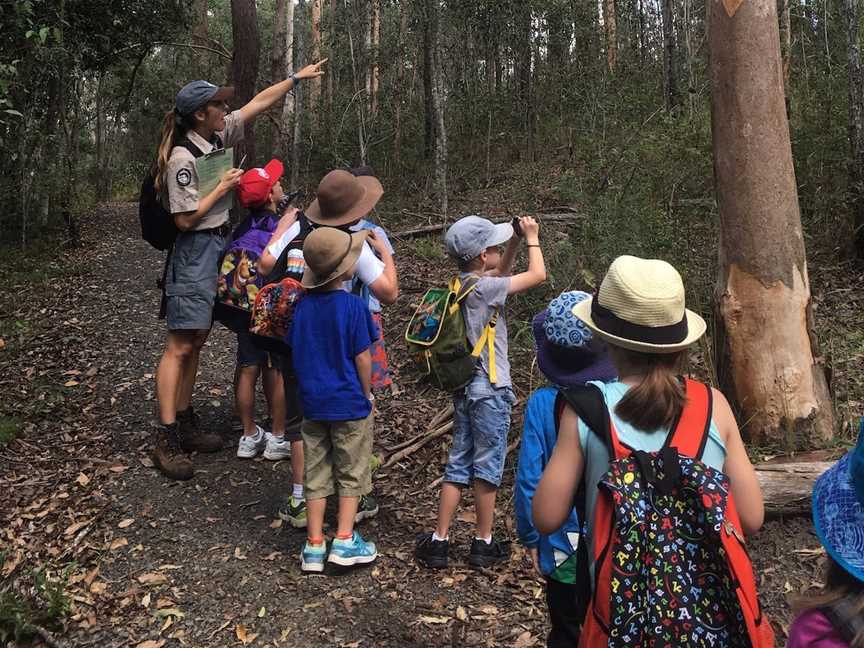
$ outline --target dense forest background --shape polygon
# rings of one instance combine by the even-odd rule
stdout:
[[[0,3],[0,141],[6,154],[0,158],[0,245],[36,251],[77,243],[76,221],[104,200],[133,200],[155,153],[162,118],[180,86],[195,77],[237,86],[235,107],[303,65],[327,56],[327,76],[302,85],[247,131],[248,166],[278,156],[286,161],[291,185],[312,191],[322,174],[333,167],[363,163],[375,166],[388,192],[377,216],[390,230],[432,225],[474,209],[500,217],[525,211],[573,214],[575,224],[547,236],[551,279],[547,291],[523,299],[527,313],[567,285],[594,286],[610,260],[623,252],[672,260],[685,274],[691,306],[711,317],[716,282],[719,224],[713,169],[707,4],[719,0],[252,0],[29,0]],[[786,101],[805,243],[817,280],[849,262],[864,249],[862,181],[864,166],[864,86],[859,53],[860,0],[780,0],[777,13]],[[861,354],[860,338],[847,335],[853,323],[834,321],[816,331],[846,428],[851,429],[858,380],[846,372]],[[436,240],[410,242],[417,255],[440,256]],[[716,350],[707,345],[702,352],[706,373],[714,372]]]

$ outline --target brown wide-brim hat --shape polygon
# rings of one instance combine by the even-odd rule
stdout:
[[[317,191],[317,197],[305,211],[306,217],[314,223],[336,227],[354,222],[367,215],[373,209],[384,193],[383,186],[375,176],[356,176],[346,170],[334,170],[325,175],[319,184]]]
[[[303,246],[303,254],[306,266],[301,282],[303,287],[310,289],[318,288],[332,281],[345,273],[356,265],[370,230],[351,233],[332,227],[319,227],[313,231],[305,238]]]

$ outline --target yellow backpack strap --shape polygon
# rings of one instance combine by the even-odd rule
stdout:
[[[453,316],[458,310],[463,300],[476,288],[477,282],[476,280],[466,288],[459,278],[458,276],[450,280],[449,289],[455,296],[449,310],[448,315]]]
[[[497,383],[497,374],[494,343],[495,339],[495,328],[497,323],[498,313],[497,307],[491,317],[482,334],[475,345],[472,351],[472,357],[479,358],[484,346],[488,346],[489,368],[489,375],[490,381],[493,385]]]

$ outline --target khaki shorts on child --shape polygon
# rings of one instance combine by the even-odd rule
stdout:
[[[370,460],[372,452],[373,422],[374,413],[364,419],[349,421],[315,421],[304,419],[301,430],[304,447],[305,477],[305,495],[307,499],[320,499],[335,494],[342,496],[362,496],[371,492],[371,477]]]

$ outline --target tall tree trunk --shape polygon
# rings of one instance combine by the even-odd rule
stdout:
[[[370,78],[370,86],[369,90],[370,104],[370,116],[374,119],[378,111],[379,93],[379,58],[380,36],[381,0],[370,0],[371,4],[370,9],[370,48],[369,52]]]
[[[663,54],[664,86],[664,94],[666,109],[671,112],[678,104],[677,86],[675,72],[675,40],[672,10],[672,0],[660,0],[661,4],[663,41],[664,41]]]
[[[408,26],[408,10],[403,2],[399,4],[400,15],[399,30],[397,48],[397,81],[395,89],[396,110],[395,114],[394,133],[394,157],[395,167],[398,171],[401,165],[401,122],[402,108],[405,98],[404,86],[405,78],[405,60],[406,50],[405,46]]]
[[[433,74],[433,32],[429,13],[431,4],[435,0],[424,0],[424,10],[422,20],[423,35],[422,40],[423,68],[424,100],[424,158],[428,160],[432,157],[435,144],[434,140],[435,126],[435,112],[433,100],[433,87],[434,83]]]
[[[291,154],[291,185],[297,187],[299,183],[299,171],[300,163],[304,97],[305,90],[302,84],[295,88],[292,143]],[[305,24],[305,0],[298,0],[295,15],[299,23],[294,27],[294,38],[296,49],[296,67],[301,67],[305,59],[305,54],[304,50],[305,44],[304,30]]]
[[[321,32],[322,0],[311,0],[310,5],[311,19],[311,23],[309,47],[309,60],[313,62],[320,60],[321,56]],[[322,82],[320,77],[316,77],[309,80],[308,85],[308,96],[307,107],[309,114],[311,125],[317,123],[317,113],[319,109]]]
[[[104,171],[106,167],[107,148],[107,109],[105,99],[105,78],[107,73],[103,72],[99,76],[96,88],[95,107],[96,116],[95,147],[96,156],[94,169],[96,174],[96,199],[101,202],[107,200],[107,185]]]
[[[720,224],[718,303],[718,326],[721,338],[719,357],[721,383],[734,394],[749,435],[755,442],[782,441],[789,449],[824,441],[833,435],[834,416],[824,369],[820,366],[812,329],[812,312],[809,282],[787,118],[784,101],[776,0],[745,0],[734,10],[735,3],[709,2],[709,46],[714,164]]]
[[[291,4],[293,9],[293,3],[289,0],[276,0],[275,4],[275,8],[273,41],[271,50],[270,71],[270,77],[271,83],[275,83],[283,79],[286,44],[286,33],[287,5]]]
[[[520,118],[522,130],[526,138],[526,149],[529,161],[533,159],[533,129],[532,80],[533,36],[532,13],[530,5],[522,4],[519,9],[519,14],[517,18],[518,40],[516,47],[517,54],[516,69],[518,88],[516,95],[516,113]]]
[[[791,12],[790,5],[792,0],[780,0],[782,8],[781,11],[781,31],[782,53],[782,63],[784,86],[784,91],[787,89],[790,76],[790,68],[792,49]]]
[[[614,74],[617,68],[618,42],[615,0],[603,0],[603,15],[606,44],[607,65],[610,73]]]
[[[335,54],[337,46],[336,39],[336,33],[337,4],[336,0],[330,0],[328,16],[326,23],[327,45],[327,55],[331,60],[335,60]],[[327,82],[325,104],[328,115],[331,113],[334,96],[334,88],[335,66],[331,65],[325,77]]]
[[[258,75],[260,59],[260,43],[255,0],[231,0],[232,30],[234,47],[231,70],[231,75],[235,88],[234,107],[244,106],[255,95],[255,86]],[[248,167],[257,166],[255,139],[253,122],[246,122],[244,132],[245,140],[234,148],[239,160],[245,154],[248,158]]]
[[[855,251],[858,257],[864,259],[864,74],[862,70],[859,34],[862,6],[862,0],[845,0],[845,8],[847,29],[848,67],[848,101],[849,105],[848,132],[850,147],[850,157],[848,171],[848,199],[853,221]]]
[[[194,17],[194,26],[192,34],[193,41],[199,44],[203,44],[208,41],[209,33],[208,0],[194,0],[193,5],[192,13]]]
[[[448,159],[446,123],[445,119],[446,99],[446,89],[441,47],[441,15],[440,0],[427,0],[427,18],[431,25],[431,50],[432,103],[435,120],[434,124],[435,128],[434,167],[435,193],[439,202],[439,210],[443,221],[447,219],[448,205],[447,172]]]
[[[291,150],[292,134],[296,117],[295,106],[296,95],[300,89],[296,88],[286,94],[283,100],[280,124],[282,135],[281,152],[286,158]],[[284,56],[282,64],[283,78],[287,78],[293,72],[294,62],[294,0],[285,0],[285,10]]]

